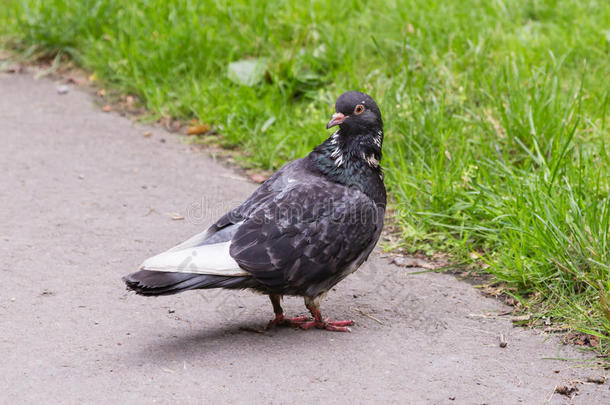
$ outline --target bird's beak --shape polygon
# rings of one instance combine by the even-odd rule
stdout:
[[[343,114],[339,112],[336,112],[328,123],[327,125],[327,129],[328,129],[334,126],[339,125],[344,122],[344,121],[347,117]]]

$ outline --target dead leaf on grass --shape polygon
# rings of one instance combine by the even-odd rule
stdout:
[[[206,133],[209,131],[209,126],[206,124],[201,124],[203,125],[199,125],[189,126],[187,130],[187,134],[190,135],[198,135]]]

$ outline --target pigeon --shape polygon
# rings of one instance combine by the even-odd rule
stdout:
[[[145,260],[138,271],[123,277],[128,289],[144,296],[162,296],[195,289],[223,288],[228,289],[249,289],[269,295],[275,316],[266,327],[286,326],[348,332],[353,320],[335,321],[321,317],[320,301],[332,287],[356,270],[367,260],[381,235],[386,205],[386,193],[380,161],[382,156],[383,124],[380,109],[368,94],[350,90],[336,99],[334,114],[325,128],[339,126],[337,130],[305,157],[287,163],[262,184],[246,201],[217,220],[207,230],[164,252]],[[302,296],[312,317],[286,317],[281,306],[282,296]]]

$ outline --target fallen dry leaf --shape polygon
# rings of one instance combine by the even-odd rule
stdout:
[[[150,131],[145,131],[147,132],[143,133],[143,136],[148,138],[152,136],[152,132]]]
[[[256,183],[262,183],[267,180],[268,177],[261,174],[256,173],[251,175],[250,174],[250,179]]]
[[[167,213],[168,216],[173,220],[184,220],[185,218],[181,214],[177,213]]]
[[[105,105],[102,109],[102,111],[107,112],[108,112],[112,111],[112,106],[110,105]]]
[[[209,126],[206,124],[201,124],[203,125],[199,125],[189,126],[187,130],[187,134],[190,135],[198,135],[203,134],[209,131]]]
[[[572,332],[565,335],[562,339],[564,343],[571,343],[579,346],[583,346],[598,347],[599,343],[599,339],[595,336],[584,333],[578,332]]]

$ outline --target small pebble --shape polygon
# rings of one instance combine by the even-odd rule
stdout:
[[[65,85],[61,85],[57,87],[57,90],[58,94],[67,94],[69,91],[69,87]]]
[[[171,313],[175,313],[175,309],[170,309],[169,308],[168,313],[173,314]]]

